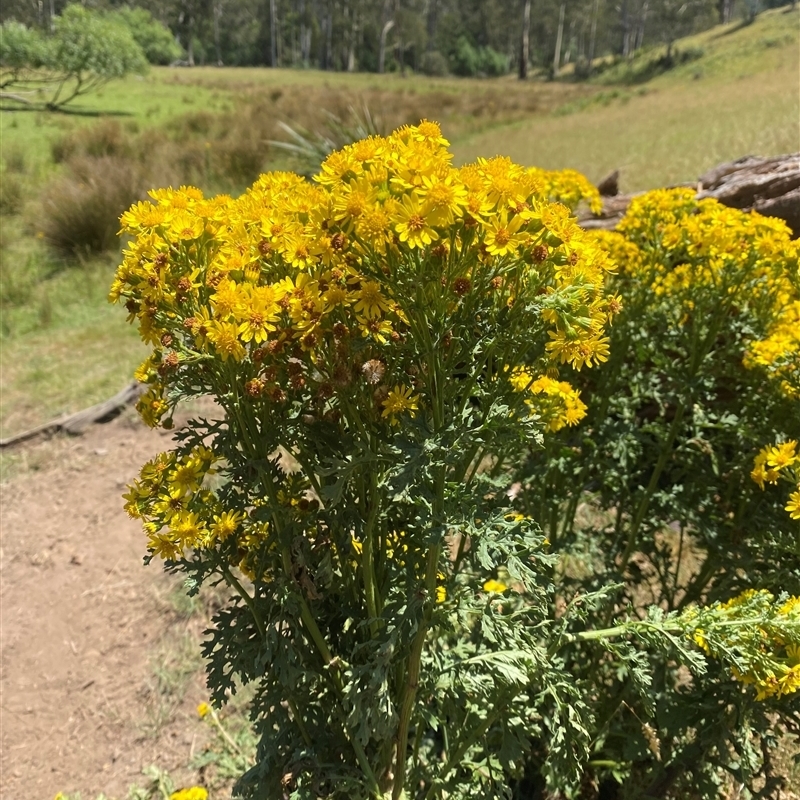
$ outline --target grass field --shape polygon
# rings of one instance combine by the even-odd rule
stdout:
[[[703,55],[636,87],[640,66],[659,53],[642,54],[632,66],[619,65],[602,73],[595,82],[607,88],[589,99],[565,105],[559,113],[534,118],[469,137],[455,144],[456,157],[463,162],[494,153],[506,155],[519,162],[554,169],[572,167],[596,181],[614,169],[620,169],[622,189],[636,191],[682,182],[691,182],[716,164],[748,154],[769,155],[800,150],[800,12],[778,9],[761,15],[754,24],[746,27],[731,24],[679,42],[678,49],[702,51]],[[607,87],[612,78],[620,83],[614,90]]]
[[[240,191],[262,170],[287,165],[286,155],[268,142],[283,136],[276,123],[283,118],[315,131],[325,124],[327,111],[343,117],[366,104],[386,129],[424,117],[440,119],[458,162],[503,153],[522,163],[552,168],[574,167],[595,180],[619,167],[625,191],[694,180],[714,164],[750,153],[767,155],[800,149],[799,12],[779,9],[761,14],[751,26],[719,28],[677,43],[677,48],[699,56],[644,82],[657,51],[640,55],[630,64],[609,65],[591,83],[518,81],[511,77],[484,81],[260,69],[153,69],[148,76],[117,82],[86,98],[70,114],[1,110],[0,143],[3,167],[0,200],[0,437],[109,397],[126,382],[144,351],[125,322],[125,313],[104,302],[117,254],[68,256],[47,246],[48,197],[69,206],[69,180],[84,190],[118,174],[136,177],[131,191],[141,193],[142,187],[192,181],[208,191]]]

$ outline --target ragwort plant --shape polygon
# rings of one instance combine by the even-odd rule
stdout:
[[[556,608],[614,583],[620,585],[586,620],[590,626],[646,617],[652,605],[687,619],[699,603],[730,612],[751,602],[766,603],[785,592],[800,593],[799,460],[796,447],[800,431],[800,350],[798,244],[782,221],[727,208],[712,200],[696,200],[693,190],[654,191],[634,200],[616,233],[597,233],[596,240],[619,265],[607,288],[622,295],[624,307],[610,333],[610,358],[603,368],[572,378],[590,402],[582,427],[550,436],[520,470],[517,508],[540,521],[560,561],[556,581]],[[690,681],[682,664],[663,651],[639,649],[635,659],[647,662],[651,683],[643,686],[601,646],[578,642],[568,651],[592,700],[594,727],[591,758],[585,780],[618,786],[608,797],[719,797],[725,773],[755,796],[772,796],[781,782],[770,757],[780,731],[798,731],[800,655],[796,647],[763,633],[758,650],[780,663],[751,669],[718,665]],[[699,632],[695,638],[708,655],[717,655]]]
[[[767,593],[671,615],[655,607],[646,617],[588,627],[610,586],[563,604],[554,600],[552,542],[535,517],[512,508],[512,467],[586,415],[586,400],[561,373],[594,368],[608,357],[607,328],[622,305],[604,284],[615,263],[605,247],[579,229],[570,211],[582,198],[597,204],[597,194],[578,173],[525,169],[499,157],[455,169],[437,124],[426,122],[332,152],[311,184],[290,173],[266,174],[242,197],[205,199],[197,189],[158,190],[123,216],[123,230],[131,236],[110,297],[124,304],[153,352],[136,375],[150,385],[138,408],[146,423],[171,428],[174,406],[183,399],[207,395],[218,404],[214,418],[196,418],[176,433],[176,447],[147,463],[126,497],[128,513],[143,520],[150,555],[185,576],[191,592],[205,582],[226,581],[237,597],[218,613],[204,645],[212,702],[220,706],[240,682],[255,684],[252,717],[260,739],[256,763],[236,784],[241,796],[256,798],[498,798],[522,791],[533,757],[538,761],[539,791],[577,793],[593,743],[592,703],[597,690],[571,659],[576,646],[603,646],[647,685],[647,664],[633,643],[665,653],[699,673],[718,660],[755,680],[784,664],[784,646],[798,641],[799,604]]]

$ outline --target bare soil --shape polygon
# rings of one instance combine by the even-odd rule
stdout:
[[[149,431],[128,412],[110,423],[94,426],[80,438],[59,438],[26,445],[24,453],[12,454],[14,475],[0,486],[0,752],[0,796],[6,800],[50,800],[60,791],[90,800],[102,792],[111,797],[126,797],[129,785],[146,783],[141,770],[152,765],[171,771],[181,787],[197,780],[185,767],[207,736],[207,726],[197,718],[196,705],[206,698],[198,657],[193,667],[177,664],[170,652],[190,638],[194,654],[202,625],[188,615],[181,616],[176,593],[181,588],[155,565],[143,567],[144,541],[139,524],[126,517],[120,495],[144,461],[170,445],[166,432]]]

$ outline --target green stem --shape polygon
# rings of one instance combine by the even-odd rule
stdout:
[[[302,622],[328,669],[343,711],[344,686],[338,668],[334,663],[330,650],[316,622],[303,594],[298,593],[297,598],[300,603]],[[344,733],[353,748],[360,766],[368,782],[370,793],[377,800],[383,797],[377,780],[368,760],[365,750],[356,737],[351,734],[347,727],[346,716],[342,721]],[[285,572],[291,577],[292,571],[291,553],[285,546],[282,550],[282,558]]]
[[[448,773],[454,768],[460,765],[462,759],[472,745],[488,732],[490,728],[500,716],[502,712],[517,692],[513,692],[505,699],[499,699],[492,713],[488,715],[482,724],[472,729],[469,735],[465,736],[458,747],[450,756],[436,779],[432,782],[424,796],[424,800],[432,800],[436,790],[443,782]]]
[[[379,626],[378,619],[380,611],[375,576],[375,525],[379,512],[378,483],[376,471],[372,468],[369,473],[369,490],[367,494],[367,501],[369,509],[364,531],[364,540],[362,564],[365,592],[368,612],[370,617],[369,627],[373,638],[377,637]]]
[[[227,564],[220,561],[219,565],[225,579],[228,584],[233,587],[242,598],[253,616],[257,629],[262,639],[265,639],[265,628],[253,599],[233,574]]]
[[[304,741],[308,747],[312,747],[312,740],[309,734],[302,717],[298,710],[296,703],[292,698],[288,698],[287,702],[292,713],[294,720],[299,728]]]
[[[660,478],[673,452],[672,448],[684,415],[686,406],[682,398],[678,403],[674,417],[661,451],[660,455],[638,507],[629,531],[627,544],[621,558],[620,567],[621,572],[624,572],[637,544],[639,529],[643,521]]]
[[[398,729],[395,775],[392,800],[399,800],[403,795],[406,773],[406,765],[408,741],[408,733],[420,677],[422,652],[432,612],[431,605],[435,600],[437,569],[442,545],[437,545],[429,550],[425,579],[427,594],[425,611],[412,644],[406,675],[406,682],[400,709]]]

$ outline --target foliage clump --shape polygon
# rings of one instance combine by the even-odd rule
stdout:
[[[60,108],[77,97],[96,90],[110,81],[132,73],[143,73],[147,67],[145,55],[128,27],[114,19],[89,10],[80,5],[69,5],[56,21],[53,36],[45,37],[37,30],[12,21],[0,25],[0,86],[4,98],[26,103],[35,102],[43,91],[49,95],[45,105],[51,109]]]
[[[615,682],[628,680],[647,720],[654,664],[683,665],[713,690],[732,669],[756,682],[790,664],[798,641],[798,604],[779,590],[704,606],[704,591],[682,607],[644,606],[633,590],[618,604],[624,575],[607,568],[578,586],[562,569],[561,502],[550,497],[553,445],[562,451],[602,396],[587,375],[603,375],[623,303],[610,281],[621,253],[579,228],[570,211],[583,199],[596,207],[597,193],[578,173],[526,169],[500,157],[454,168],[438,125],[425,122],[331,152],[311,184],[290,173],[265,174],[243,196],[206,198],[194,187],[157,190],[122,216],[123,230],[131,237],[110,296],[124,305],[153,351],[136,373],[149,387],[138,408],[146,423],[170,428],[178,402],[207,395],[218,405],[211,418],[195,418],[176,434],[177,446],[148,462],[126,496],[126,510],[144,523],[149,556],[184,574],[192,592],[205,582],[226,581],[238,596],[218,613],[205,645],[212,702],[219,706],[241,681],[256,685],[252,713],[260,740],[256,763],[241,779],[236,790],[252,798],[489,798],[521,796],[526,787],[573,794],[609,767],[591,767],[589,757],[604,746],[608,726],[598,705],[619,700]],[[781,677],[771,700],[790,693],[793,682]],[[631,764],[621,759],[613,774],[625,781]],[[723,585],[729,600],[738,583]]]
[[[730,615],[784,592],[800,594],[798,499],[795,445],[800,435],[800,328],[795,323],[799,298],[798,245],[783,221],[728,208],[713,200],[697,200],[692,190],[652,191],[634,200],[616,232],[595,236],[619,266],[606,288],[621,295],[624,306],[610,333],[609,361],[599,370],[581,373],[573,382],[590,401],[581,428],[557,433],[519,469],[519,508],[541,522],[561,560],[557,582],[559,602],[572,603],[585,594],[616,583],[620,587],[588,617],[591,625],[604,625],[624,615],[644,616],[651,603],[671,613],[690,616],[698,603],[708,603]],[[762,770],[772,781],[770,752],[775,730],[797,730],[799,696],[773,691],[784,678],[793,693],[798,652],[788,642],[760,630],[749,646],[740,640],[721,649],[741,659],[748,651],[764,661],[759,667],[734,666],[689,683],[682,665],[664,653],[639,651],[654,677],[648,687],[636,687],[601,648],[581,644],[569,651],[596,696],[592,709],[598,724],[592,759],[606,766],[597,772],[628,787],[642,784],[676,798],[701,785],[704,797],[713,797],[723,769],[748,786]],[[743,695],[740,679],[756,685],[757,705]],[[660,753],[651,751],[649,725],[659,733]],[[780,665],[771,660],[769,641],[776,641]],[[749,598],[747,603],[729,605],[730,597]],[[735,707],[736,724],[727,720]]]

